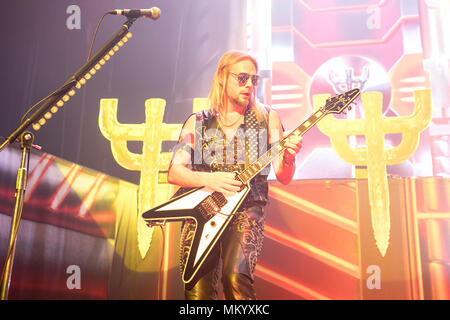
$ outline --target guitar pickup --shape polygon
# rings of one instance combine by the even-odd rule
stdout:
[[[204,218],[208,220],[215,216],[220,210],[223,206],[225,206],[228,201],[227,200],[223,194],[219,192],[213,192],[212,194],[207,197],[199,204],[198,209]]]
[[[223,194],[219,192],[213,192],[211,195],[212,198],[217,205],[217,206],[221,208],[226,205],[228,201],[227,200]]]

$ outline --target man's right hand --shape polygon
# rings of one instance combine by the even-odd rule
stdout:
[[[223,193],[226,196],[232,196],[239,191],[242,185],[241,181],[235,179],[235,173],[229,172],[213,172],[211,173],[204,173],[202,179],[203,177],[203,182],[204,186],[209,188],[215,191]]]

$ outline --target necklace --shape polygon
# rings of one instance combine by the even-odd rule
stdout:
[[[222,117],[219,113],[218,119],[221,125],[223,125],[225,127],[231,127],[235,125],[239,121],[243,118],[243,115],[239,115],[239,116],[236,120],[229,124],[225,123],[222,119]]]

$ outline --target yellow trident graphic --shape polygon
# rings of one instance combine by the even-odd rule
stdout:
[[[166,104],[166,100],[154,98],[145,101],[145,123],[139,124],[123,124],[118,122],[117,115],[118,99],[100,99],[99,124],[100,131],[110,141],[113,155],[118,164],[129,170],[140,171],[140,180],[138,196],[138,210],[139,218],[142,213],[163,202],[168,200],[174,191],[173,185],[167,184],[167,176],[159,173],[168,170],[172,152],[161,152],[161,145],[163,141],[177,141],[183,124],[167,124],[162,122]],[[146,255],[151,243],[153,228],[148,228],[143,219],[138,219],[138,244],[142,259]],[[193,101],[193,113],[205,109],[208,105],[208,99],[196,97]],[[143,141],[142,154],[129,152],[127,145],[127,141]]]
[[[338,155],[345,161],[357,166],[366,166],[368,174],[369,203],[371,208],[371,218],[375,241],[380,253],[384,257],[389,246],[390,232],[390,215],[389,194],[386,165],[392,165],[405,161],[414,153],[418,146],[420,134],[430,123],[432,114],[430,90],[420,90],[414,92],[415,104],[415,110],[410,116],[396,117],[382,117],[382,94],[378,92],[367,92],[362,95],[362,100],[365,118],[351,120],[337,119],[330,115],[326,116],[318,125],[319,130],[328,136]],[[401,143],[393,148],[385,149],[384,142],[384,135],[393,133],[402,133]],[[366,139],[366,147],[351,148],[347,142],[347,136],[364,135]],[[329,95],[314,95],[313,103],[316,110],[324,105]]]

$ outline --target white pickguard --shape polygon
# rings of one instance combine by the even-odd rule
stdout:
[[[156,210],[157,211],[179,210],[188,209],[192,209],[213,192],[208,189],[209,188],[202,188],[179,199],[169,203],[167,205],[163,206]]]

